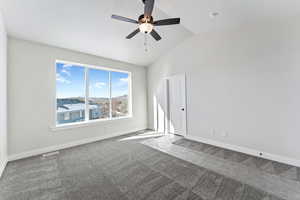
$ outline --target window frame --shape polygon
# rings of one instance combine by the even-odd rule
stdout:
[[[55,71],[54,75],[55,79],[54,102],[54,125],[55,123],[54,130],[61,129],[74,128],[84,126],[88,126],[89,124],[93,124],[99,122],[103,122],[112,121],[131,118],[133,117],[132,110],[132,73],[129,71],[122,70],[96,65],[85,64],[67,61],[61,60],[55,60]],[[57,124],[57,84],[56,79],[57,67],[57,63],[67,64],[72,65],[76,65],[82,67],[84,67],[84,72],[85,94],[85,120],[80,122],[76,122],[63,124]],[[89,69],[104,70],[109,72],[109,91],[110,111],[109,118],[102,119],[98,119],[90,120],[89,117],[89,100],[88,102],[89,96],[89,75],[88,71]],[[128,115],[119,117],[112,117],[112,103],[111,72],[117,72],[124,73],[128,74]]]

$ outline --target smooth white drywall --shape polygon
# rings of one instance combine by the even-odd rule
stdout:
[[[7,54],[7,36],[3,19],[1,13],[0,14],[0,176],[1,178],[2,171],[4,168],[6,164],[7,158],[7,66],[6,62]]]
[[[156,124],[155,119],[156,114],[153,98],[164,107],[164,100],[158,101],[162,97],[158,97],[159,90],[166,76],[185,73],[187,78],[187,122],[188,136],[195,138],[204,138],[227,144],[239,146],[289,158],[300,160],[300,92],[300,28],[296,18],[290,20],[261,22],[253,24],[246,24],[234,30],[218,31],[198,35],[185,41],[162,57],[148,69],[148,98],[149,128],[155,128]]]
[[[68,143],[73,143],[91,138],[103,138],[115,135],[121,133],[127,133],[133,130],[145,129],[147,126],[147,111],[146,72],[145,68],[81,53],[13,38],[9,38],[8,43],[8,86],[9,118],[8,154],[11,156],[39,150],[54,146],[62,146]],[[132,86],[133,118],[93,123],[86,127],[65,130],[55,131],[51,129],[55,124],[54,120],[55,110],[55,59],[87,64],[103,66],[132,72]]]

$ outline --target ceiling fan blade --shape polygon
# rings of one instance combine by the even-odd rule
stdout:
[[[145,4],[144,15],[147,16],[151,17],[153,11],[154,5],[154,0],[145,0]]]
[[[154,22],[153,24],[156,26],[171,25],[180,24],[180,18],[172,18],[168,19],[160,20]]]
[[[162,39],[160,35],[153,29],[150,33],[153,38],[157,41],[161,40]]]
[[[114,19],[122,21],[131,23],[138,24],[138,22],[139,21],[128,18],[116,15],[114,15],[110,16]]]
[[[140,29],[139,28],[137,29],[131,33],[125,38],[130,39],[140,32]]]

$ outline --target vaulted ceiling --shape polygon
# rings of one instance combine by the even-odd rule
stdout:
[[[158,27],[155,29],[159,32],[163,39],[157,43],[152,37],[147,38],[148,44],[148,53],[144,49],[144,35],[140,34],[136,37],[130,40],[124,39],[127,35],[137,28],[135,24],[121,22],[111,19],[111,14],[116,14],[136,19],[143,11],[143,5],[141,0],[0,0],[0,8],[3,13],[9,35],[19,38],[56,46],[113,59],[144,66],[151,64],[163,54],[171,49],[182,41],[196,34],[221,29],[231,28],[243,24],[267,19],[276,20],[289,19],[286,17],[299,17],[300,9],[300,1],[292,0],[183,0],[156,0],[156,3],[153,15],[155,19],[162,19],[170,17],[181,17],[181,25],[173,26]],[[209,15],[214,12],[218,12],[220,16],[213,18]]]
[[[137,25],[118,21],[110,19],[112,14],[116,14],[136,19],[143,13],[144,5],[141,0],[24,0],[2,0],[1,6],[9,35],[20,38],[87,53],[139,65],[146,66],[153,62],[164,52],[170,49],[179,42],[192,35],[192,33],[182,26],[159,27],[157,30],[163,39],[157,43],[153,38],[148,37],[148,51],[145,53],[144,42],[144,34],[139,34],[134,38],[130,40],[124,39],[127,35],[137,28]],[[160,10],[156,6],[153,14],[156,19],[168,18],[167,14]]]

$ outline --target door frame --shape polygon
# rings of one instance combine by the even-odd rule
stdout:
[[[183,84],[184,82],[183,90],[182,92],[183,96],[182,98],[184,102],[183,101],[184,107],[184,127],[183,131],[184,131],[181,135],[185,137],[188,135],[187,130],[187,102],[186,83],[186,74],[184,73],[182,74],[177,74],[170,76],[166,77],[164,81],[165,81],[165,103],[167,110],[165,117],[165,133],[168,134],[170,133],[170,112],[169,93],[169,80],[174,77],[180,77],[184,79]]]

